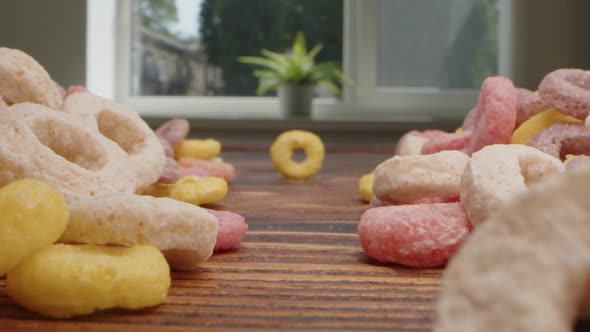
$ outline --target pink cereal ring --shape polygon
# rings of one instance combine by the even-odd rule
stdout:
[[[467,130],[456,133],[448,133],[444,136],[435,137],[427,141],[423,146],[421,150],[421,154],[425,155],[432,154],[443,151],[456,150],[464,150],[468,145],[471,139],[472,135],[472,130]]]
[[[575,123],[556,123],[538,133],[529,141],[528,145],[536,148],[559,159],[563,160],[567,154],[590,154],[590,133],[583,124]]]
[[[236,171],[234,166],[230,163],[221,161],[208,160],[204,160],[193,158],[181,158],[178,162],[180,167],[185,168],[192,168],[196,167],[207,171],[208,175],[215,177],[220,177],[224,179],[229,182],[235,179],[236,175]]]
[[[462,131],[472,130],[473,128],[473,123],[475,119],[475,115],[477,111],[477,107],[474,107],[467,113],[464,119],[461,127],[462,129]]]
[[[243,216],[227,211],[220,211],[208,209],[204,209],[208,212],[216,217],[218,221],[219,228],[215,245],[214,252],[233,249],[239,245],[243,238],[249,226],[245,223],[245,219]]]
[[[518,128],[520,125],[531,117],[539,113],[551,108],[551,105],[542,99],[540,97],[538,91],[533,92],[527,89],[521,88],[516,88],[517,100],[517,115],[515,128]]]
[[[174,159],[170,157],[166,157],[166,161],[163,168],[159,178],[157,182],[164,183],[173,183],[177,181],[179,177],[177,173],[178,169],[178,165],[175,159]]]
[[[211,176],[208,171],[202,168],[198,167],[189,167],[191,168],[178,167],[177,172],[176,170],[178,178],[182,178],[188,176],[197,176],[202,177]]]
[[[586,71],[581,69],[559,69],[546,75],[539,86],[539,93],[541,98],[555,107],[562,113],[584,120],[590,113],[590,71]]]
[[[156,135],[161,138],[169,142],[173,149],[177,147],[186,137],[190,130],[190,126],[188,121],[185,119],[174,118],[176,119],[170,119],[155,130]]]
[[[512,82],[506,78],[498,76],[488,78],[483,82],[477,106],[477,110],[474,117],[472,138],[464,151],[470,155],[486,146],[494,144],[506,144],[509,142],[516,123],[516,111],[517,99],[515,89]]]
[[[469,234],[472,227],[463,208],[460,203],[441,203],[439,204],[427,204],[391,206],[372,208],[363,213],[358,228],[358,233],[364,250],[368,256],[381,262],[394,263],[413,267],[426,268],[444,265],[460,246]]]

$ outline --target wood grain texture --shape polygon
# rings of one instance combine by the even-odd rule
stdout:
[[[0,330],[7,331],[245,331],[431,331],[434,306],[439,288],[441,269],[416,269],[379,264],[367,258],[361,250],[356,230],[360,215],[368,206],[358,199],[357,189],[358,179],[388,157],[388,153],[364,153],[339,151],[329,154],[320,173],[307,181],[292,181],[284,179],[273,169],[267,154],[262,152],[231,152],[224,155],[226,160],[235,163],[239,171],[238,179],[232,184],[228,198],[213,208],[230,210],[244,215],[249,225],[249,230],[240,249],[215,255],[197,271],[190,273],[173,273],[173,281],[169,296],[164,305],[136,312],[111,310],[67,321],[45,319],[20,308],[7,297],[3,281],[0,281]],[[579,324],[578,330],[586,330],[589,325]]]

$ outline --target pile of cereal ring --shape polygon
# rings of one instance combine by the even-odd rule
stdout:
[[[232,249],[239,245],[247,229],[244,217],[234,213],[203,208],[199,205],[216,203],[224,198],[236,173],[235,167],[219,158],[221,147],[219,141],[187,139],[190,124],[184,119],[172,119],[153,132],[136,111],[92,93],[82,86],[73,86],[65,90],[54,81],[40,64],[20,50],[0,47],[0,205],[3,214],[0,226],[0,277],[6,275],[7,292],[17,302],[29,309],[51,317],[65,318],[114,307],[133,309],[159,304],[165,299],[170,285],[170,270],[194,270],[216,251]],[[77,277],[84,270],[85,280]]]
[[[461,127],[452,133],[436,130],[410,131],[399,140],[394,157],[377,166],[373,172],[364,176],[359,183],[360,196],[370,203],[370,208],[361,216],[358,232],[364,250],[368,256],[378,261],[422,268],[444,266],[469,236],[473,229],[481,226],[532,185],[552,176],[571,170],[588,168],[590,164],[590,132],[587,128],[590,122],[590,71],[578,69],[560,69],[546,75],[535,92],[513,86],[512,80],[502,77],[488,77],[483,83],[477,105],[467,114]]]

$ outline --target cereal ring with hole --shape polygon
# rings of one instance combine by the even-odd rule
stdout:
[[[516,88],[517,100],[517,115],[515,128],[518,128],[522,123],[526,121],[533,116],[540,113],[545,111],[551,109],[551,105],[542,99],[540,97],[538,91],[533,92],[527,89],[521,88]]]
[[[72,245],[58,244],[46,248],[29,257],[7,275],[6,284],[7,293],[18,303],[30,310],[54,318],[65,318],[89,314],[97,310],[114,308],[137,309],[154,306],[162,303],[166,298],[171,282],[169,267],[161,252],[152,246],[116,247],[85,245]]]
[[[233,181],[236,175],[236,171],[233,164],[221,161],[211,160],[204,160],[192,158],[182,158],[178,160],[179,167],[184,168],[188,168],[197,167],[207,172],[207,176],[218,177],[222,178],[229,182]]]
[[[363,249],[368,256],[381,262],[394,263],[414,267],[426,268],[444,265],[459,247],[468,235],[472,227],[460,203],[442,203],[438,204],[425,204],[379,207],[369,209],[362,215],[358,228],[358,232]]]
[[[481,92],[478,100],[477,109],[473,121],[472,137],[464,151],[470,155],[486,146],[494,144],[505,144],[509,142],[516,123],[516,92],[514,87],[512,81],[503,77],[498,76],[486,78],[482,85]]]
[[[156,197],[168,197],[177,200],[196,205],[213,204],[222,200],[228,192],[228,186],[226,180],[216,177],[208,177],[186,176],[171,184],[158,183],[150,186],[145,190],[144,194]]]
[[[182,158],[211,159],[218,156],[221,151],[221,143],[214,139],[185,139],[176,146],[175,151],[175,157],[178,161]]]
[[[155,133],[159,137],[168,142],[170,146],[174,149],[184,140],[188,134],[190,130],[190,126],[188,120],[179,118],[175,118],[169,120],[156,129]]]
[[[29,55],[19,50],[0,47],[0,81],[0,95],[6,97],[13,103],[18,103],[29,102],[43,105],[53,109],[59,109],[63,101],[59,90],[44,68]]]
[[[79,117],[85,122],[104,136],[118,144],[128,155],[128,165],[136,174],[136,188],[143,187],[156,182],[160,176],[166,162],[163,149],[156,135],[141,118],[136,111],[110,100],[95,95],[88,92],[79,92],[71,95],[66,98],[62,107],[62,111]]]
[[[172,199],[128,194],[117,194],[89,199],[70,205],[70,221],[60,240],[61,242],[82,243],[101,245],[111,244],[129,246],[141,244],[152,245],[163,251],[173,269],[193,269],[210,257],[214,247],[219,226],[216,220],[204,209]]]
[[[491,145],[473,154],[461,178],[460,191],[460,198],[473,225],[477,227],[487,219],[494,211],[499,209],[516,195],[527,191],[527,186],[550,175],[562,172],[564,167],[560,160],[529,146],[519,145]]]
[[[291,130],[281,133],[270,148],[270,154],[272,162],[275,168],[284,176],[291,179],[306,179],[314,175],[321,169],[324,158],[324,147],[321,138],[315,134],[311,132],[300,130]],[[306,159],[301,162],[292,161],[292,157],[294,150],[302,150],[305,151]]]
[[[562,160],[565,159],[566,154],[590,154],[590,133],[583,124],[577,123],[556,123],[536,134],[530,141],[528,145]]]
[[[47,182],[63,194],[68,204],[84,198],[119,192],[134,193],[135,172],[128,167],[127,155],[117,144],[107,139],[71,115],[53,110],[38,104],[21,103],[12,105],[8,111],[0,112],[0,174],[0,186],[22,178],[34,178]]]
[[[463,130],[458,133],[449,133],[444,136],[432,138],[425,143],[421,149],[420,154],[426,155],[427,154],[432,154],[443,151],[457,150],[461,151],[465,149],[470,143],[472,135],[472,130]]]
[[[219,211],[208,209],[204,209],[216,218],[219,224],[219,228],[214,249],[215,252],[233,249],[239,245],[245,234],[249,226],[245,223],[245,219],[243,216],[227,211]]]
[[[371,201],[373,194],[374,172],[372,172],[362,176],[359,181],[359,193],[362,199],[367,202]]]
[[[590,113],[590,71],[579,69],[558,69],[546,75],[540,84],[538,89],[540,97],[546,102],[549,103],[563,113],[582,120],[586,119]]]
[[[22,179],[0,188],[0,210],[2,214],[0,218],[0,277],[11,270],[26,257],[36,251],[57,241],[60,235],[64,230],[68,221],[68,210],[62,195],[46,183],[32,179]]]
[[[533,137],[546,128],[554,124],[567,122],[568,123],[581,123],[581,120],[569,116],[558,112],[554,109],[549,109],[533,116],[520,125],[513,133],[509,144],[522,144],[527,145]]]
[[[380,200],[395,202],[396,201],[412,201],[425,198],[438,197],[455,197],[459,195],[461,176],[469,160],[468,156],[459,151],[443,151],[438,153],[429,155],[395,156],[384,162],[376,168],[373,189],[375,196]]]
[[[441,294],[437,307],[434,331],[438,332],[555,331],[573,331],[577,311],[584,309],[583,301],[588,298],[587,286],[590,275],[590,225],[588,217],[590,213],[590,184],[590,170],[580,172],[569,172],[549,178],[534,186],[526,194],[518,196],[481,226],[474,231],[451,261],[443,275]]]

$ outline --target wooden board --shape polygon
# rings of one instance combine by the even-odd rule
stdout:
[[[356,232],[359,216],[368,207],[358,199],[357,186],[359,177],[388,157],[388,153],[363,153],[340,150],[328,155],[323,169],[317,176],[305,181],[285,180],[275,172],[265,152],[241,152],[225,153],[225,159],[235,163],[240,173],[226,200],[215,208],[230,210],[245,215],[250,228],[239,250],[215,255],[197,271],[190,273],[174,273],[170,295],[164,305],[137,312],[111,310],[67,321],[47,320],[20,308],[7,297],[3,281],[0,281],[0,330],[41,331],[278,331],[431,331],[433,310],[439,288],[441,269],[415,269],[379,264],[367,258],[361,250]],[[589,326],[581,324],[576,330],[586,330]]]

